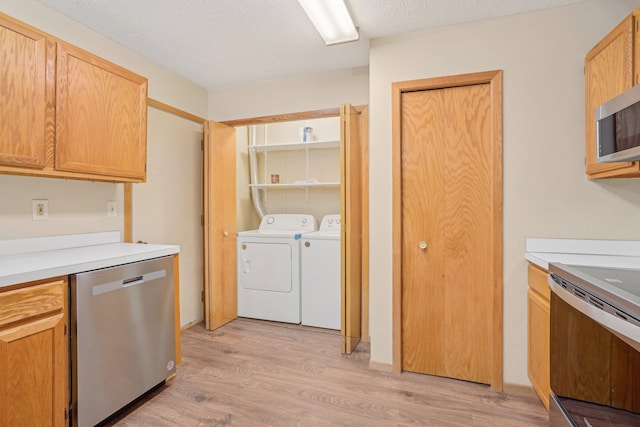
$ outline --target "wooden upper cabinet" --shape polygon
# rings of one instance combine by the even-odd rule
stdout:
[[[147,79],[112,63],[66,43],[35,28],[0,13],[0,173],[115,182],[144,182],[146,178],[147,100]]]
[[[637,44],[636,15],[640,10],[639,8],[634,14],[630,15],[615,28],[587,54],[585,59],[586,153],[586,170],[588,178],[627,177],[640,176],[640,162],[596,163],[595,110],[598,106],[610,100],[633,86],[634,76],[640,71],[633,61],[634,55],[634,49]]]
[[[47,55],[47,39],[45,35],[0,15],[0,164],[5,165],[42,169],[45,165],[46,148],[45,139],[45,124],[47,109],[46,95],[47,91],[46,67]]]
[[[147,79],[80,49],[58,42],[57,77],[55,168],[62,171],[86,173],[126,178],[142,181],[146,180],[146,167]]]

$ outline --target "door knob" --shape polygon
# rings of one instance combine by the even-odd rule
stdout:
[[[420,243],[419,241],[419,248],[423,250],[425,250],[427,247],[427,243],[425,241],[421,241]]]

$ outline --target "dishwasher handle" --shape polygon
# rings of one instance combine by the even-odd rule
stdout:
[[[134,277],[128,279],[124,279],[122,282],[122,287],[128,287],[133,286],[144,283],[144,277],[145,276],[142,275]]]
[[[166,269],[149,272],[142,275],[131,277],[127,279],[118,280],[93,286],[92,289],[92,295],[95,296],[119,290],[119,289],[128,288],[148,282],[166,277]]]

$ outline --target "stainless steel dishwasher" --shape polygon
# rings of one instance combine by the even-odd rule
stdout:
[[[173,293],[173,257],[163,257],[124,265],[77,274],[71,277],[71,391],[72,425],[82,427],[96,425],[159,384],[175,372],[174,298]]]

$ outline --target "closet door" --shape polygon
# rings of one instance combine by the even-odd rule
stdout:
[[[341,289],[342,293],[341,314],[341,340],[342,352],[349,354],[354,350],[360,340],[361,334],[361,325],[362,239],[362,206],[361,183],[362,151],[360,145],[360,123],[359,114],[353,106],[346,104],[341,106],[341,227]]]
[[[236,226],[236,131],[233,127],[211,121],[205,124],[204,159],[204,225],[205,309],[206,329],[215,329],[236,318],[237,314]]]

